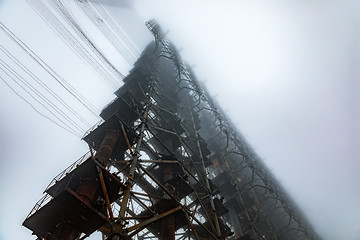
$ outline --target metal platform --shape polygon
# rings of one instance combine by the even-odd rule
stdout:
[[[282,240],[316,240],[320,239],[297,207],[219,106],[215,99],[211,98],[205,87],[196,77],[190,67],[183,63],[174,45],[166,39],[165,35],[155,21],[151,21],[146,24],[155,37],[155,41],[145,49],[124,81],[124,85],[116,91],[117,98],[104,109],[100,116],[105,120],[86,133],[83,139],[88,143],[94,156],[82,160],[58,176],[46,190],[46,195],[36,206],[23,224],[41,238],[48,239],[63,239],[61,231],[67,234],[67,240],[83,239],[96,230],[102,231],[103,239],[111,240],[130,239],[157,239],[168,240],[181,239]],[[100,184],[99,166],[104,178],[104,184]]]

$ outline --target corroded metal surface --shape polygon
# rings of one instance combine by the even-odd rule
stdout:
[[[109,240],[122,239],[271,239],[306,239],[315,240],[320,239],[295,204],[285,192],[219,106],[210,96],[202,83],[198,81],[191,69],[183,63],[174,45],[166,39],[159,26],[153,20],[146,24],[155,37],[155,41],[146,48],[130,73],[124,80],[124,85],[116,93],[117,98],[104,109],[101,115],[105,121],[88,133],[84,139],[96,154],[91,159],[98,162],[104,176],[112,175],[122,182],[121,187],[102,180],[101,174],[91,180],[97,179],[102,182],[92,182],[84,178],[77,193],[84,193],[90,208],[97,209],[103,216],[102,225],[82,233],[78,227],[82,239],[97,229],[103,233],[103,237]],[[51,239],[43,229],[40,235],[34,231],[40,238]],[[38,205],[37,209],[47,209],[48,204],[45,200],[43,205]],[[72,221],[87,221],[70,215]],[[52,185],[52,190],[57,185],[61,186],[61,181]],[[52,215],[55,211],[48,210],[47,214]],[[114,186],[120,191],[114,193]]]

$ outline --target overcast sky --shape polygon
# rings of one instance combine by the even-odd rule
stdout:
[[[360,240],[360,123],[360,2],[343,0],[262,1],[258,0],[238,1],[179,1],[159,1],[137,0],[132,4],[144,21],[155,17],[168,33],[169,38],[178,46],[184,59],[192,65],[199,78],[203,81],[279,181],[289,192],[322,237],[331,240]],[[4,83],[0,81],[0,148],[1,152],[0,185],[2,191],[0,201],[0,239],[34,239],[21,224],[52,178],[87,151],[85,143],[39,115],[10,90]],[[115,97],[89,68],[85,66],[39,17],[25,1],[15,0],[0,0],[0,21],[10,28],[93,103],[100,109]],[[117,6],[113,6],[111,11],[115,18],[121,21],[141,50],[151,38],[140,20],[128,22],[116,12],[122,10]],[[0,43],[35,70],[36,66],[0,31]],[[104,47],[109,57],[124,74],[130,69],[130,65]],[[84,115],[93,125],[99,120],[84,111]],[[109,45],[102,37],[94,36],[101,46]],[[90,25],[84,24],[90,32],[95,33]],[[46,77],[38,70],[40,76]]]

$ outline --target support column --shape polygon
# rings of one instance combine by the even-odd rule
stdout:
[[[221,237],[221,231],[219,221],[216,210],[215,205],[212,194],[211,193],[211,188],[209,180],[207,176],[206,170],[203,153],[202,152],[201,145],[199,139],[200,139],[196,127],[194,117],[192,112],[191,111],[191,116],[193,124],[194,129],[194,133],[197,140],[197,145],[199,153],[201,160],[201,165],[202,169],[201,169],[204,175],[204,178],[205,182],[208,192],[209,199],[211,210],[214,216],[213,223],[214,223],[217,236],[217,237]]]
[[[116,144],[119,134],[114,130],[109,130],[105,136],[95,156],[96,159],[102,163],[106,167],[109,161],[109,159]],[[96,192],[99,187],[99,184],[98,179],[94,178],[82,178],[78,187],[76,190],[76,193],[83,197],[86,200],[91,204],[95,201],[94,197],[95,197]],[[100,179],[102,176],[99,175]],[[105,187],[104,185],[103,188]]]
[[[105,136],[95,156],[95,158],[99,161],[104,164],[105,168],[106,167],[109,161],[109,159],[113,150],[113,149],[115,146],[119,137],[119,133],[114,130],[109,130]]]
[[[233,207],[230,207],[229,209],[229,213],[231,224],[234,230],[235,238],[237,239],[241,237],[242,235],[241,230],[241,226],[236,213]]]
[[[126,190],[125,190],[120,209],[118,218],[118,222],[115,227],[113,233],[114,235],[110,238],[113,240],[118,240],[123,239],[124,230],[125,222],[124,217],[127,210],[127,207],[130,196],[130,194],[134,181],[135,170],[137,166],[140,155],[140,151],[144,136],[145,127],[148,116],[149,109],[150,103],[150,94],[148,94],[147,97],[147,102],[145,106],[145,110],[143,116],[139,134],[135,149],[132,154],[132,158],[127,180],[126,183]],[[149,90],[152,91],[152,88]]]
[[[162,219],[161,226],[161,231],[160,235],[162,240],[175,240],[175,216],[174,214],[170,214]],[[173,186],[167,183],[166,182],[172,178],[173,178],[174,173],[173,166],[172,164],[166,164],[163,173],[163,182],[165,182],[165,186],[170,193],[175,194],[175,190]],[[173,144],[171,136],[170,136],[165,140],[165,144],[168,149],[172,152],[174,150],[173,148]]]
[[[58,239],[69,240],[75,240],[78,238],[79,234],[79,232],[75,230],[75,229],[74,225],[70,222],[66,221],[67,222],[62,222],[58,228],[59,229],[57,234],[58,238]]]

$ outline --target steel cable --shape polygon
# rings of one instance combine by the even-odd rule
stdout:
[[[65,108],[69,111],[77,118],[89,128],[91,125],[79,114],[68,104],[57,94],[48,87],[46,83],[45,83],[40,79],[32,72],[25,66],[13,55],[8,51],[0,44],[0,50],[8,57],[18,66],[25,72],[42,87],[47,92],[53,97]]]
[[[16,43],[34,60],[47,72],[64,88],[74,97],[86,108],[94,115],[98,118],[98,114],[99,110],[98,110],[87,100],[78,92],[66,81],[61,77],[47,64],[34,52],[23,42],[10,30],[2,23],[0,21],[0,28]]]
[[[49,109],[42,103],[37,99],[27,90],[19,83],[16,80],[16,79],[11,76],[1,67],[0,68],[0,69],[21,88],[28,94],[29,94],[31,98],[33,98],[36,102],[42,106],[52,115],[65,125],[67,127],[62,126],[54,120],[42,113],[34,107],[31,103],[18,93],[0,76],[0,77],[11,90],[22,99],[26,102],[38,113],[42,116],[46,118],[62,128],[78,137],[80,137],[82,136],[60,119]]]
[[[86,131],[83,129],[68,116],[45,96],[40,92],[30,83],[19,74],[12,68],[2,60],[0,58],[0,64],[3,68],[2,69],[10,78],[9,72],[10,73],[19,80],[21,81],[23,89],[26,87],[32,92],[39,98],[38,102],[42,101],[46,104],[58,114],[79,131],[82,133]],[[66,123],[61,120],[57,115],[58,120],[65,124]],[[4,70],[5,68],[8,72],[6,73]],[[14,80],[15,82],[14,78],[10,77]],[[35,98],[33,95],[32,96]],[[69,127],[67,124],[66,125]]]

